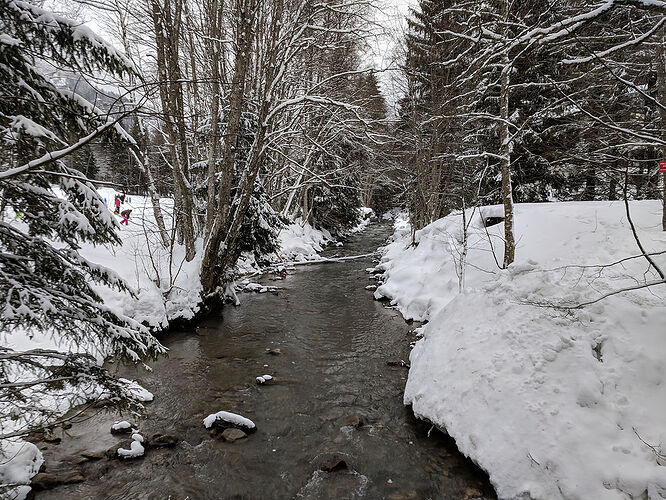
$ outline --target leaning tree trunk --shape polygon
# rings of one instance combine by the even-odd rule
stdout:
[[[141,155],[141,159],[133,149],[129,149],[133,157],[134,157],[139,169],[145,177],[148,188],[148,192],[152,203],[154,217],[156,222],[162,243],[165,248],[169,248],[170,244],[170,239],[167,231],[162,212],[160,202],[160,197],[155,184],[154,178],[150,169],[148,154],[144,151],[140,151]]]
[[[236,148],[245,88],[245,83],[251,57],[250,51],[253,39],[253,14],[256,0],[245,0],[239,9],[237,40],[237,50],[234,65],[234,70],[229,97],[229,113],[224,141],[221,168],[221,174],[217,196],[217,208],[215,212],[214,219],[207,234],[200,275],[204,293],[209,294],[214,292],[219,283],[222,271],[219,264],[221,243],[228,233],[229,224],[230,202],[236,155]],[[223,253],[227,251],[226,246]]]

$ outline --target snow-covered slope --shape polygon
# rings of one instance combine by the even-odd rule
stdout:
[[[185,247],[176,243],[172,250],[164,248],[160,243],[150,198],[141,196],[127,196],[120,210],[132,209],[128,225],[119,225],[118,233],[123,243],[118,247],[83,245],[81,252],[89,260],[114,270],[128,283],[135,293],[135,297],[101,287],[98,290],[106,305],[133,318],[157,328],[164,328],[173,320],[178,318],[191,319],[198,311],[201,298],[201,284],[199,274],[201,259],[201,240],[197,241],[197,254],[191,262],[185,261]],[[315,259],[324,246],[334,240],[328,231],[316,229],[309,224],[297,220],[282,230],[279,235],[280,248],[279,255],[284,261],[298,261]],[[239,264],[239,273],[257,271],[258,267],[251,255],[244,255]],[[171,227],[171,216],[173,208],[173,199],[163,198],[160,202],[167,226]],[[112,211],[116,191],[102,187],[99,192]],[[269,256],[276,261],[277,256]]]
[[[280,249],[279,254],[281,259],[285,261],[302,261],[311,260],[319,258],[318,253],[328,244],[335,240],[327,230],[314,229],[310,224],[299,219],[280,231],[278,238],[279,238]]]
[[[628,260],[611,267],[565,267],[613,263],[638,253],[621,201],[516,205],[517,259],[507,271],[497,269],[491,246],[501,263],[503,224],[488,228],[488,237],[477,211],[471,218],[464,292],[459,294],[461,242],[461,215],[454,215],[436,221],[416,234],[417,247],[410,246],[410,232],[405,223],[385,250],[381,266],[387,272],[375,295],[389,297],[405,317],[430,321],[421,329],[423,336],[411,353],[411,367],[405,393],[405,404],[412,404],[415,414],[449,430],[461,450],[488,472],[500,498],[583,499],[666,498],[666,363],[666,285],[615,295],[581,309],[559,310],[545,306],[549,303],[574,305],[594,300],[608,293],[654,277],[643,258]],[[666,233],[662,232],[659,201],[631,202],[632,215],[647,251],[666,251]],[[498,206],[485,209],[484,216],[502,213]],[[666,270],[666,254],[654,257]]]

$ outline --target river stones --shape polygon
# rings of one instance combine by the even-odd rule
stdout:
[[[222,431],[227,428],[237,428],[249,433],[256,431],[256,425],[249,419],[241,415],[225,411],[221,411],[216,413],[208,415],[203,422],[206,428],[221,434]]]
[[[72,471],[72,472],[53,474],[40,472],[33,477],[31,481],[31,487],[36,491],[48,490],[61,485],[83,482],[85,479],[80,471]]]
[[[129,422],[125,421],[117,421],[112,425],[110,430],[111,434],[132,434],[132,429],[136,427]]]
[[[43,440],[46,442],[50,443],[57,444],[61,442],[61,438],[58,436],[52,431],[48,430],[43,435]]]
[[[247,434],[241,430],[236,428],[227,428],[222,432],[221,437],[226,441],[230,442],[234,442],[240,439],[246,438]]]
[[[175,446],[179,441],[178,437],[161,433],[154,433],[146,442],[146,447],[155,448],[163,447],[168,448]]]
[[[318,468],[319,470],[327,472],[331,472],[348,469],[348,467],[346,462],[342,456],[338,454],[334,454],[323,458],[319,463]]]
[[[362,427],[366,423],[364,418],[359,415],[350,415],[343,420],[342,425],[346,427],[353,427],[357,429]]]
[[[98,451],[86,450],[82,452],[81,451],[80,456],[84,457],[90,460],[98,460],[103,458],[104,456],[104,452],[102,451]]]
[[[464,500],[470,500],[480,498],[484,497],[481,491],[475,488],[467,488],[465,491],[464,495]]]
[[[131,448],[132,439],[128,439],[120,442],[108,449],[105,453],[106,457],[110,459],[115,459],[119,458],[118,453],[118,449],[122,448],[127,449]]]

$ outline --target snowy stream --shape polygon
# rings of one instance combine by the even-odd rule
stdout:
[[[169,356],[152,363],[152,374],[133,367],[116,367],[121,375],[138,381],[156,395],[142,420],[122,416],[139,425],[145,437],[157,432],[177,436],[181,441],[173,448],[150,449],[142,459],[124,461],[103,459],[74,465],[81,451],[106,451],[120,440],[108,431],[118,415],[90,409],[66,432],[60,445],[38,443],[47,462],[47,472],[81,470],[86,481],[37,493],[37,498],[325,498],[454,499],[495,498],[486,476],[457,450],[452,440],[423,422],[416,420],[402,402],[407,370],[398,363],[409,358],[410,327],[397,312],[374,300],[364,287],[371,283],[364,269],[373,265],[371,257],[332,264],[300,266],[281,282],[265,276],[261,282],[281,287],[277,294],[240,294],[241,307],[228,307],[189,330],[166,333],[161,340],[170,350]],[[255,422],[258,431],[233,444],[211,437],[202,424],[207,415],[223,410],[239,413]],[[363,254],[382,245],[391,227],[376,224],[349,239],[343,247],[326,250],[326,256]],[[331,472],[319,471],[319,465],[334,453],[345,459],[347,469]],[[354,415],[365,421],[362,427],[344,426]],[[257,384],[256,377],[266,374],[275,377],[262,385]],[[269,349],[280,351],[277,355],[268,354]]]

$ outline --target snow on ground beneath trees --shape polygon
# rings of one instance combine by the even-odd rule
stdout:
[[[280,247],[279,254],[281,259],[288,262],[292,261],[299,262],[310,260],[314,260],[319,258],[318,252],[321,252],[325,246],[335,240],[329,231],[322,229],[318,229],[314,228],[308,223],[299,219],[281,230],[278,237]]]
[[[379,267],[385,271],[383,284],[375,292],[376,297],[388,297],[407,319],[428,320],[413,350],[404,399],[417,415],[447,430],[461,450],[488,472],[500,498],[531,497],[538,499],[658,499],[666,497],[666,383],[665,301],[666,285],[626,292],[576,310],[558,310],[544,305],[551,303],[575,305],[596,299],[605,294],[653,277],[644,258],[628,260],[611,267],[578,267],[613,263],[639,253],[621,202],[575,202],[516,205],[516,262],[505,271],[498,270],[488,238],[500,263],[503,255],[503,223],[485,229],[478,212],[467,212],[471,220],[464,293],[458,291],[462,235],[460,214],[445,217],[416,232],[417,246],[411,246],[409,225],[401,218],[392,242],[385,247]],[[631,213],[647,252],[666,251],[666,233],[661,231],[661,209],[659,201],[631,202]],[[501,207],[482,209],[484,218],[501,214]],[[666,270],[666,254],[654,258]]]

